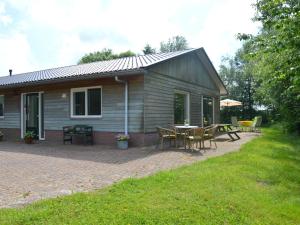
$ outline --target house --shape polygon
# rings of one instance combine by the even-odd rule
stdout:
[[[129,133],[131,145],[145,145],[153,143],[157,137],[156,126],[167,126],[171,124],[183,124],[186,119],[192,125],[204,126],[219,122],[220,112],[219,104],[221,95],[227,94],[226,89],[203,48],[199,48],[175,52],[154,54],[130,57],[86,64],[69,66],[0,77],[0,129],[4,134],[6,140],[19,140],[23,138],[26,131],[35,131],[39,140],[56,141],[62,141],[62,126],[82,124],[93,126],[95,142],[99,144],[110,144],[115,143],[115,135],[121,133]]]

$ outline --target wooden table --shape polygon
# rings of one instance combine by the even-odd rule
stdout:
[[[232,130],[231,124],[217,124],[218,128],[219,131],[222,132],[226,132],[230,130]]]
[[[194,129],[199,127],[198,126],[194,126],[188,125],[189,126],[183,125],[178,125],[174,127],[178,130],[180,131],[178,132],[180,137],[182,138],[182,142],[185,147],[185,132],[190,129]]]
[[[198,126],[194,126],[188,125],[189,126],[183,125],[177,125],[179,126],[175,126],[175,128],[180,129],[191,129],[198,128]]]
[[[233,141],[241,139],[239,138],[241,137],[237,134],[238,130],[234,130],[232,129],[232,125],[230,124],[217,124],[218,128],[218,130],[220,133],[221,134],[227,134],[230,138]]]

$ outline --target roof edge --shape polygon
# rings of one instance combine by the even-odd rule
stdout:
[[[202,59],[200,53],[201,53],[205,56],[206,62],[204,65],[210,74],[213,73],[213,75],[216,79],[213,80],[217,83],[217,84],[220,89],[220,94],[221,96],[225,96],[228,95],[228,91],[222,80],[219,75],[213,64],[207,54],[204,48],[202,47],[198,49],[197,54],[199,56],[200,60]],[[210,68],[206,67],[209,66]]]
[[[165,59],[160,60],[144,67],[140,67],[143,68],[145,68],[146,69],[152,66],[162,63],[166,61],[171,60],[175,58],[183,55],[188,54],[195,51],[202,49],[200,48],[190,48],[192,49],[182,50],[182,52],[173,56],[169,57]],[[174,53],[176,53],[175,51]]]
[[[123,71],[118,71],[101,73],[97,73],[82,75],[78,75],[67,77],[46,79],[37,81],[33,81],[23,82],[5,85],[0,85],[0,90],[3,89],[15,88],[27,86],[39,85],[55,83],[60,82],[77,81],[82,80],[86,80],[96,78],[94,79],[100,78],[98,79],[119,76],[125,76],[142,75],[145,73],[145,69],[135,69],[137,70]],[[77,78],[80,77],[80,79]]]

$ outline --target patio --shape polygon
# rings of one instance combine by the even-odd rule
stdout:
[[[105,146],[56,145],[45,143],[30,145],[8,142],[2,142],[0,145],[0,158],[1,162],[0,171],[0,207],[18,207],[40,199],[54,197],[61,195],[70,194],[74,192],[87,191],[103,187],[126,178],[133,177],[141,177],[149,175],[162,170],[169,169],[224,154],[228,152],[237,151],[241,145],[247,142],[258,135],[257,133],[240,133],[241,139],[233,142],[228,142],[228,136],[219,136],[217,140],[218,147],[217,150],[209,149],[198,151],[190,151],[182,149],[169,149],[159,150],[154,147],[135,148],[131,148],[127,150],[118,150],[114,148]],[[205,146],[210,146],[207,142]]]

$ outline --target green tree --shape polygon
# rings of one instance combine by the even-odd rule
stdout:
[[[156,49],[151,47],[149,44],[146,44],[143,50],[143,52],[146,56],[148,54],[152,54],[156,53]]]
[[[120,54],[116,57],[118,58],[120,58],[133,56],[137,55],[133,52],[129,50],[124,52],[118,53]]]
[[[113,59],[126,57],[133,56],[136,54],[129,50],[128,51],[122,52],[118,54],[114,54],[111,49],[106,49],[105,47],[103,50],[91,53],[86,54],[79,60],[78,64],[90,63],[92,62],[109,60]]]
[[[300,0],[257,0],[254,6],[256,10],[256,17],[253,19],[262,23],[262,28],[258,35],[254,36],[246,36],[240,35],[240,39],[246,39],[250,46],[251,50],[247,55],[252,64],[256,80],[260,81],[260,86],[257,92],[260,96],[258,98],[264,104],[272,108],[278,109],[280,113],[280,118],[287,122],[288,128],[292,130],[298,129],[300,134],[300,44]]]
[[[171,38],[166,42],[161,42],[160,45],[160,51],[163,52],[170,52],[184,50],[188,49],[188,43],[184,36],[175,36]]]
[[[224,121],[230,122],[229,115],[234,115],[239,116],[245,119],[252,119],[254,115],[254,104],[255,104],[254,100],[255,88],[258,86],[253,76],[251,63],[245,59],[245,55],[248,49],[248,45],[244,45],[242,48],[237,51],[234,57],[229,57],[223,58],[220,66],[219,73],[220,76],[228,90],[229,94],[226,98],[237,100],[242,102],[242,107],[225,108],[222,114]]]
[[[108,49],[104,48],[103,50],[91,53],[86,54],[79,60],[78,64],[90,63],[91,62],[101,61],[113,59],[117,58],[118,57],[114,54],[113,54],[111,49]]]

